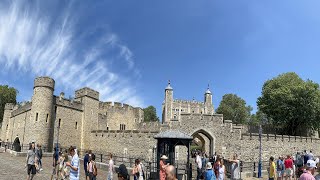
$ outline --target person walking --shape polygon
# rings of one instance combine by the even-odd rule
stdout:
[[[69,152],[72,158],[71,163],[70,162],[66,162],[66,166],[70,167],[70,180],[79,180],[80,171],[79,166],[79,158],[75,148],[74,147],[70,147],[69,150]]]
[[[277,169],[276,167],[277,173],[277,180],[283,180],[284,170],[284,166],[283,157],[279,156],[279,158],[276,163],[277,165]]]
[[[84,166],[85,178],[87,180],[89,179],[89,172],[87,170],[87,165],[89,161],[89,152],[87,151],[85,151],[85,155],[83,159]]]
[[[160,164],[159,162],[160,166],[160,172],[159,174],[160,180],[166,180],[166,169],[169,165],[169,162],[167,165],[166,160],[169,158],[165,155],[162,155],[160,159]]]
[[[220,162],[219,171],[218,180],[224,180],[226,176],[226,170],[224,165],[224,161],[222,159]]]
[[[39,144],[37,145],[38,149],[37,147],[37,152],[38,164],[41,172],[43,170],[42,165],[42,159],[43,153],[41,144]]]
[[[287,158],[284,163],[285,169],[285,180],[290,179],[288,180],[292,180],[293,170],[293,160],[292,160],[290,155],[287,155]]]
[[[274,157],[271,156],[269,160],[269,180],[275,180],[276,174],[276,166],[274,162]]]
[[[32,142],[27,153],[26,163],[28,178],[27,176],[27,180],[32,180],[34,177],[36,173],[35,161],[36,159],[35,144],[33,143]]]
[[[212,165],[209,161],[206,165],[206,169],[205,173],[204,180],[216,180],[216,177],[214,172],[212,168]]]
[[[202,174],[202,160],[199,152],[198,151],[196,157],[197,171],[197,180],[200,180],[200,178]]]
[[[109,157],[109,161],[107,165],[108,167],[108,175],[107,180],[113,180],[113,175],[114,165],[113,156],[110,152]]]
[[[237,154],[234,154],[233,157],[234,158],[228,161],[232,163],[231,170],[231,180],[239,180],[240,178],[240,161],[238,159]]]
[[[92,180],[96,180],[97,173],[97,169],[95,161],[95,156],[93,153],[90,158],[89,162],[87,166],[88,169],[87,169],[89,173],[89,179]]]

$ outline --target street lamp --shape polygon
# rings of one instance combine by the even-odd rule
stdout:
[[[260,142],[259,151],[259,157],[258,172],[258,178],[262,178],[262,146],[261,142],[262,134],[262,127],[260,124],[259,129],[259,144]]]

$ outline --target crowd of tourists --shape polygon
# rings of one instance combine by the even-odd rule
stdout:
[[[207,180],[223,180],[227,179],[226,177],[226,173],[227,171],[225,166],[225,162],[227,162],[231,164],[231,178],[232,180],[236,180],[240,179],[240,161],[238,158],[237,154],[234,154],[231,158],[227,160],[221,156],[216,154],[216,153],[212,156],[209,159],[206,153],[198,151],[199,152],[195,152],[195,160],[197,171],[197,175],[196,179],[198,180],[202,179]]]
[[[295,179],[300,180],[320,180],[320,174],[316,175],[316,168],[317,170],[319,166],[320,168],[319,158],[314,157],[314,156],[311,150],[308,153],[306,150],[303,152],[297,152],[294,156],[290,155],[285,156],[281,156],[276,160],[275,161],[274,157],[270,157],[269,162],[269,167],[268,172],[269,176],[269,180],[291,180]]]

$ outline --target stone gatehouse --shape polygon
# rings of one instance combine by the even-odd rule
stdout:
[[[96,152],[107,153],[111,152],[120,156],[139,156],[147,159],[152,157],[156,143],[154,135],[162,131],[171,129],[184,132],[202,142],[204,150],[211,155],[215,152],[228,158],[234,153],[238,154],[242,160],[249,162],[258,160],[259,148],[259,135],[248,133],[247,126],[236,126],[232,121],[223,119],[223,115],[215,113],[212,101],[212,95],[208,87],[204,94],[204,102],[197,102],[193,100],[175,100],[170,82],[165,89],[164,101],[162,105],[162,123],[158,122],[143,123],[143,109],[120,103],[103,102],[99,101],[99,92],[86,87],[76,91],[74,99],[66,99],[62,93],[58,96],[54,96],[54,80],[48,77],[40,77],[35,79],[34,86],[34,91],[31,102],[21,105],[6,104],[0,139],[12,142],[17,138],[24,144],[34,141],[51,148],[58,137],[60,145],[66,147],[74,145],[81,149],[91,149]],[[311,150],[318,155],[320,149],[318,145],[320,139],[312,137],[300,137],[262,134],[262,157],[266,160],[271,156],[292,154],[298,151]],[[185,157],[187,153],[185,148],[177,146],[175,158]]]

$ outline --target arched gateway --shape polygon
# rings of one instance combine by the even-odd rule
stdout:
[[[194,140],[197,139],[201,141],[201,150],[207,153],[207,155],[212,156],[214,154],[215,150],[215,139],[213,135],[209,132],[203,129],[196,129],[192,134],[192,138],[193,136]]]

